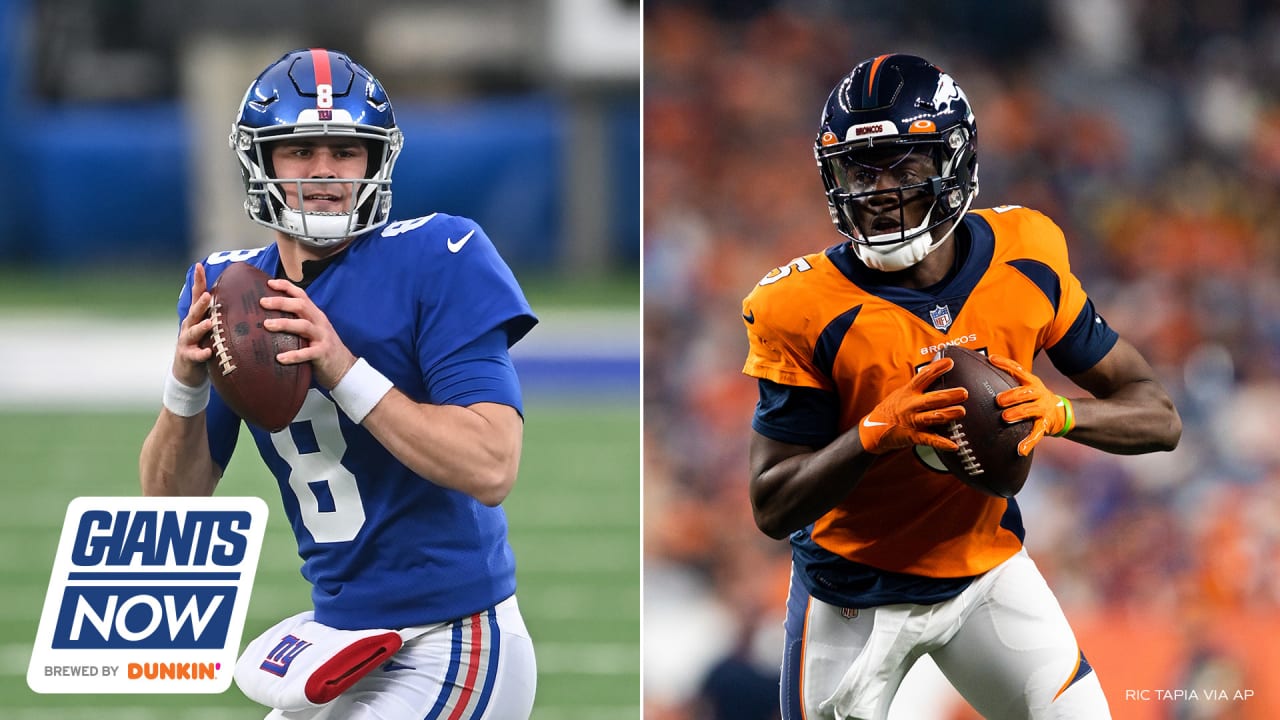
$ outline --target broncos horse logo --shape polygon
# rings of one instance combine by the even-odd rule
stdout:
[[[936,112],[941,113],[950,111],[952,103],[956,100],[964,100],[968,104],[967,98],[949,74],[941,73],[938,80],[938,84],[931,103]]]

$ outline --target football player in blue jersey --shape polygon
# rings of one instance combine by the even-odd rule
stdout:
[[[276,231],[275,242],[265,247],[216,253],[190,267],[178,302],[179,334],[159,416],[141,451],[141,486],[146,495],[212,495],[235,447],[241,421],[211,389],[201,340],[210,332],[208,288],[231,263],[248,262],[275,277],[269,284],[287,296],[263,299],[262,306],[296,316],[267,321],[267,329],[305,337],[307,347],[278,356],[281,363],[311,363],[314,384],[292,425],[276,434],[248,424],[259,453],[276,478],[312,590],[314,609],[297,618],[309,632],[393,630],[403,638],[404,646],[331,701],[320,705],[309,692],[306,707],[276,707],[270,718],[527,718],[537,684],[533,647],[516,604],[514,562],[501,503],[513,487],[522,450],[522,394],[508,350],[538,322],[515,279],[482,229],[471,220],[439,213],[389,223],[391,173],[403,142],[388,96],[375,76],[341,52],[301,48],[270,64],[247,89],[229,140],[241,166],[249,218]],[[316,639],[344,660],[344,634]],[[288,679],[317,683],[329,678]]]

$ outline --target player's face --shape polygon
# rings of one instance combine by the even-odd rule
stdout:
[[[294,140],[282,140],[271,147],[271,160],[277,179],[297,178],[310,180],[302,183],[282,183],[282,189],[289,207],[311,213],[347,213],[352,211],[360,183],[324,181],[339,178],[364,178],[368,165],[368,150],[362,141],[346,138],[301,138]]]
[[[900,148],[871,149],[847,155],[837,160],[833,169],[839,185],[851,195],[871,194],[855,199],[853,205],[856,215],[856,225],[871,235],[894,232],[920,225],[931,204],[931,196],[922,188],[910,188],[937,174],[936,164],[927,152],[920,149],[904,149]]]

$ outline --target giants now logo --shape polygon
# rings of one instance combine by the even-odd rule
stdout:
[[[76,498],[68,508],[28,673],[28,685],[38,693],[73,693],[221,692],[229,688],[268,513],[260,498],[129,498]],[[210,668],[212,672],[135,673],[135,667]]]

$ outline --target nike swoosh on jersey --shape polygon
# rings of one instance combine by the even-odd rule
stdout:
[[[873,421],[869,418],[864,418],[863,423],[864,427],[874,427],[887,426],[891,424],[889,423]]]
[[[411,670],[416,669],[415,667],[395,662],[394,660],[388,660],[381,668],[382,671],[389,672],[400,670]]]
[[[749,324],[753,324],[755,320],[754,316],[754,312],[753,310],[743,314],[743,319]]]
[[[474,229],[465,235],[460,239],[456,241],[448,238],[446,242],[448,250],[452,253],[458,253],[462,248],[471,238],[474,234]]]

